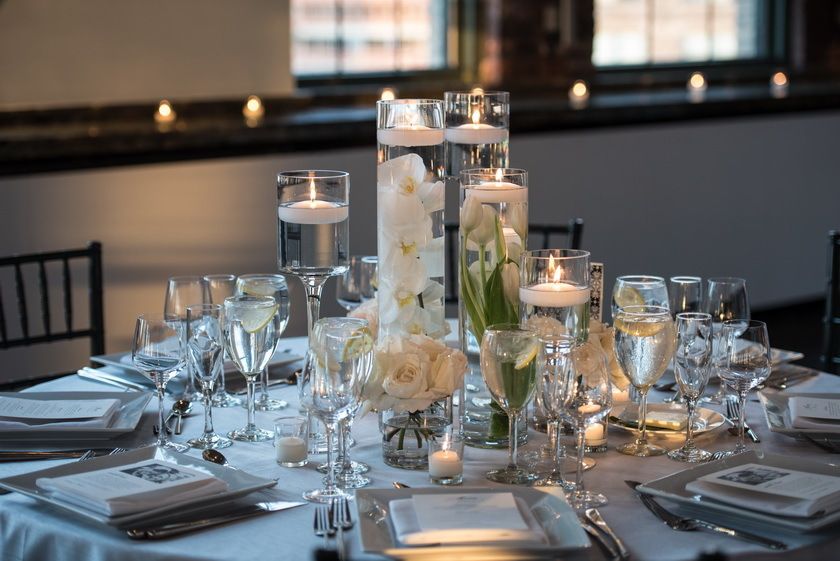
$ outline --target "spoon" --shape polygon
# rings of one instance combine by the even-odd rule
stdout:
[[[177,415],[178,408],[183,407],[190,407],[190,401],[182,398],[177,400],[173,403],[169,413],[164,420],[164,424],[167,428],[172,418]]]
[[[182,423],[183,417],[189,415],[192,409],[192,404],[189,400],[183,399],[179,399],[173,403],[172,410],[172,415],[176,415],[176,421],[175,434],[180,435],[182,431]]]
[[[410,488],[410,486],[406,484],[399,482],[395,481],[391,483],[395,489],[403,489]]]
[[[231,468],[232,469],[236,469],[229,463],[227,459],[222,453],[217,450],[213,449],[207,449],[202,452],[202,458],[207,461]]]

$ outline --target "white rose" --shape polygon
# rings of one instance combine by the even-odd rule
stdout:
[[[463,383],[463,379],[467,368],[467,357],[460,351],[449,349],[439,355],[432,366],[430,378],[429,390],[442,397],[453,395],[456,389],[461,387]]]
[[[427,390],[427,374],[429,366],[428,360],[420,355],[404,353],[400,355],[391,355],[382,385],[386,393],[393,397],[404,399],[409,399]]]
[[[428,358],[430,362],[434,362],[440,354],[447,350],[446,345],[439,341],[427,336],[420,334],[413,334],[403,341],[403,347],[406,352],[411,352],[424,355]]]
[[[346,315],[349,317],[367,320],[373,339],[376,339],[378,332],[379,317],[378,310],[378,303],[375,298],[364,302]]]

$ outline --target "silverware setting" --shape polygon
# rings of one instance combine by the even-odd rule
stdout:
[[[604,533],[612,542],[615,547],[616,552],[619,559],[628,559],[630,554],[623,542],[604,520],[599,511],[595,508],[590,508],[585,511],[586,517],[596,528]]]
[[[703,530],[726,535],[761,545],[774,550],[787,550],[787,545],[782,542],[774,540],[748,532],[734,529],[700,519],[682,517],[675,515],[663,507],[650,496],[643,493],[636,488],[641,484],[635,481],[625,480],[625,483],[635,491],[646,508],[671,528],[678,531],[688,531]]]
[[[324,546],[328,547],[329,543],[329,539],[335,535],[335,529],[331,523],[329,509],[328,505],[318,505],[316,507],[314,519],[314,532],[317,537],[322,537],[324,540]]]
[[[594,526],[587,521],[584,517],[578,517],[582,528],[589,534],[591,538],[595,539],[609,555],[609,559],[616,560],[620,558],[619,553],[607,537]]]
[[[737,434],[737,429],[740,417],[741,404],[732,399],[727,399],[725,402],[726,415],[725,416],[726,420],[730,422],[735,430],[735,434]],[[744,426],[744,431],[746,436],[749,437],[752,442],[757,443],[761,442],[758,436],[747,423],[745,419]],[[729,429],[730,434],[733,429]]]
[[[345,496],[338,499],[334,499],[331,504],[332,516],[332,524],[337,533],[337,542],[339,558],[342,560],[347,559],[347,545],[345,541],[344,532],[352,529],[354,525],[348,500]]]

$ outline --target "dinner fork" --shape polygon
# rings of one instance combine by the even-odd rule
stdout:
[[[735,400],[727,399],[726,402],[726,412],[732,423],[736,423],[740,420],[741,414],[741,408],[740,403]],[[760,439],[744,420],[744,433],[755,443],[760,443]]]
[[[328,507],[325,505],[316,506],[314,521],[314,532],[316,536],[323,537],[325,546],[328,546],[329,539],[335,535],[335,529],[332,525],[330,519]]]
[[[347,558],[346,545],[344,541],[344,532],[353,528],[354,524],[352,518],[349,503],[346,497],[340,497],[332,500],[332,527],[337,530],[338,536],[338,548],[339,558],[343,560]]]

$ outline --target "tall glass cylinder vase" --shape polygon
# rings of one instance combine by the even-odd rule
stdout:
[[[506,168],[484,168],[461,171],[461,198],[458,263],[459,293],[459,333],[462,350],[466,355],[481,340],[488,325],[495,324],[519,324],[519,258],[527,245],[528,223],[528,175],[525,170]],[[493,399],[484,381],[479,364],[473,363],[465,376],[464,399],[461,409],[461,427],[467,444],[478,447],[503,448],[508,446],[509,423],[506,413]],[[522,427],[520,439],[523,444],[527,431]]]
[[[446,128],[445,132],[446,166],[446,175],[457,180],[461,171],[478,168],[507,168],[509,163],[509,93],[500,91],[485,91],[477,89],[469,92],[445,92],[444,97]]]
[[[444,139],[443,104],[441,100],[402,99],[377,102],[377,139],[378,143],[377,192],[379,341],[391,336],[422,334],[441,340],[446,334],[444,315],[444,182]]]

